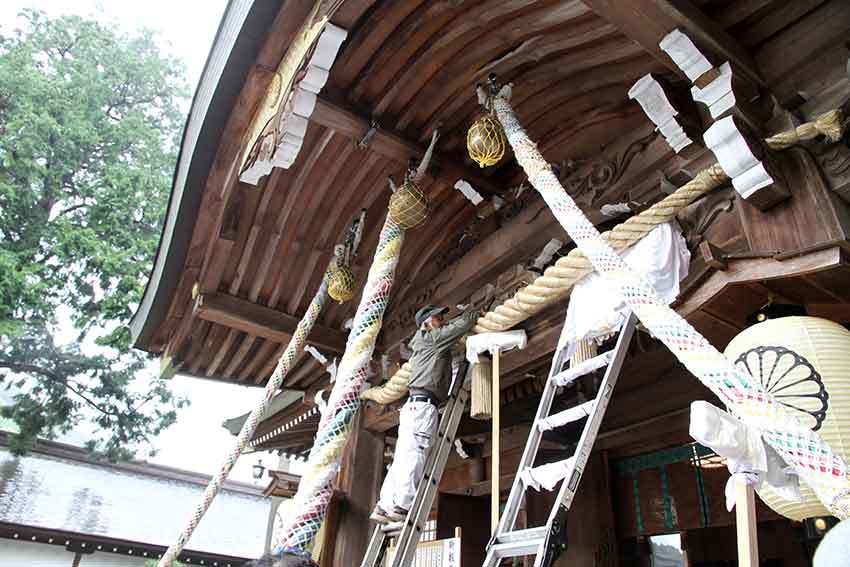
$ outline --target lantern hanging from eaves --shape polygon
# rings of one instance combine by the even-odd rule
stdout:
[[[735,337],[726,348],[725,354],[739,369],[751,373],[776,400],[794,413],[802,422],[818,432],[833,449],[846,460],[850,457],[850,331],[835,322],[820,318],[804,316],[792,316],[770,319],[763,312],[758,318],[763,321],[748,328]],[[801,480],[800,485],[802,501],[794,502],[783,499],[766,486],[757,491],[763,501],[777,513],[796,521],[830,514],[810,488]]]

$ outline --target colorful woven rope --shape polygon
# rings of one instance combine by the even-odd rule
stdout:
[[[631,269],[604,239],[563,188],[547,162],[522,127],[508,101],[510,90],[507,86],[493,100],[493,106],[519,163],[527,174],[529,181],[541,195],[567,233],[590,260],[596,271],[617,284],[626,303],[652,333],[667,346],[689,371],[711,390],[742,420],[762,432],[763,437],[812,488],[824,504],[839,518],[850,518],[850,481],[847,464],[819,435],[803,425],[750,376],[742,373],[676,312],[659,299],[652,286],[638,273]]]
[[[282,531],[282,537],[277,543],[276,551],[286,548],[307,549],[315,537],[326,514],[332,491],[332,482],[337,473],[352,421],[361,404],[360,395],[367,378],[369,367],[393,283],[404,233],[388,215],[381,232],[375,254],[339,367],[336,380],[320,423],[318,431],[308,458],[307,469],[300,481],[293,505],[296,515],[288,520]]]
[[[264,415],[277,391],[303,349],[310,333],[328,299],[328,280],[337,260],[333,259],[325,274],[319,289],[310,304],[304,316],[299,322],[291,339],[266,385],[263,399],[251,412],[242,427],[240,432],[217,474],[212,478],[206,488],[201,501],[174,544],[167,549],[158,563],[158,567],[171,567],[183,550],[241,454],[249,443],[260,421]]]

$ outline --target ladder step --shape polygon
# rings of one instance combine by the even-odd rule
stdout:
[[[613,357],[615,350],[611,350],[592,358],[582,362],[575,366],[566,369],[551,377],[554,384],[558,386],[567,386],[577,379],[592,372],[608,365]]]
[[[549,431],[580,420],[590,415],[597,400],[593,399],[576,406],[567,409],[542,419],[538,420],[538,428],[542,431]]]
[[[498,543],[506,543],[545,538],[547,531],[547,526],[540,526],[538,527],[516,530],[499,535],[496,539]]]
[[[487,555],[495,558],[499,560],[506,558],[534,555],[538,553],[546,538],[535,538],[525,540],[492,544],[489,548]],[[485,565],[493,563],[485,561]]]
[[[385,524],[380,524],[380,530],[385,534],[389,536],[396,535],[404,527],[405,521],[400,521],[398,522],[393,522]]]
[[[526,486],[530,486],[539,491],[543,489],[550,491],[556,486],[558,482],[569,475],[573,467],[575,460],[575,455],[561,461],[546,464],[536,467],[523,470],[520,474],[522,479]]]

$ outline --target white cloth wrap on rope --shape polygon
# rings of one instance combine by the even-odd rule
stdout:
[[[547,431],[555,429],[582,419],[591,413],[595,404],[595,399],[594,399],[547,417],[543,418],[538,421],[538,426],[541,431]]]
[[[202,518],[208,509],[241,454],[248,445],[258,425],[287,374],[291,370],[322,310],[328,299],[328,279],[336,260],[333,260],[323,278],[319,289],[316,293],[305,314],[299,322],[293,335],[266,385],[263,398],[247,417],[231,449],[218,472],[210,481],[206,488],[201,501],[174,544],[169,547],[159,561],[158,567],[171,567],[178,558]]]
[[[756,381],[742,373],[687,322],[659,298],[651,285],[625,263],[610,245],[603,240],[594,225],[588,220],[563,188],[547,162],[519,123],[507,99],[510,95],[509,89],[504,89],[493,99],[493,106],[517,159],[533,185],[545,200],[555,217],[594,266],[596,271],[615,282],[628,306],[651,332],[668,347],[686,367],[744,422],[760,431],[763,437],[797,472],[813,489],[821,500],[838,518],[850,517],[850,481],[847,464],[818,434],[802,424]]]
[[[525,330],[514,330],[505,332],[491,333],[484,333],[467,337],[466,342],[466,358],[472,364],[477,364],[479,361],[479,355],[486,352],[493,353],[496,349],[501,352],[505,352],[514,348],[523,349],[527,346],[527,336]]]
[[[625,321],[629,310],[615,283],[594,271],[573,286],[564,324],[559,341],[558,349],[573,345],[580,340],[590,340],[601,343],[619,331]],[[622,253],[623,261],[635,271],[642,274],[645,279],[655,290],[662,301],[670,305],[680,292],[680,281],[687,276],[691,256],[678,224],[674,221],[658,225],[642,239]],[[572,347],[567,352],[567,356],[572,356]]]
[[[360,394],[369,372],[369,366],[392,286],[403,238],[403,232],[388,215],[381,232],[375,254],[347,342],[345,352],[338,366],[337,377],[328,401],[327,409],[323,412],[318,431],[308,458],[306,470],[300,481],[293,508],[295,515],[286,520],[282,539],[277,543],[276,552],[291,548],[306,551],[319,529],[325,516],[332,492],[332,482],[338,471],[343,449],[347,440],[353,418],[360,406]]]
[[[568,386],[578,378],[601,368],[609,364],[612,359],[614,354],[614,350],[610,350],[568,368],[558,373],[551,378],[554,384],[561,387]]]
[[[572,469],[575,458],[574,456],[564,460],[552,463],[545,464],[537,467],[526,469],[519,474],[526,486],[534,487],[538,492],[542,489],[549,491],[553,490],[557,483],[567,476]]]
[[[716,453],[726,458],[731,475],[727,482],[725,490],[727,509],[731,511],[734,506],[736,477],[741,477],[758,490],[765,483],[786,500],[799,501],[800,497],[798,478],[771,447],[764,442],[758,432],[726,412],[705,401],[696,401],[691,404],[690,425],[690,435],[698,442],[710,448]]]

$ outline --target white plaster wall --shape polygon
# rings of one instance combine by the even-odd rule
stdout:
[[[44,544],[3,539],[0,542],[0,565],[11,567],[35,566],[40,567],[71,567],[74,555],[62,547]]]
[[[5,567],[71,567],[75,554],[66,550],[63,546],[5,539],[0,539],[0,566]],[[81,560],[80,567],[144,567],[146,559],[101,552],[90,555],[84,555]]]
[[[124,555],[120,555],[116,553],[109,553],[97,552],[91,555],[84,555],[79,567],[144,567],[151,558],[145,558],[131,557]]]

